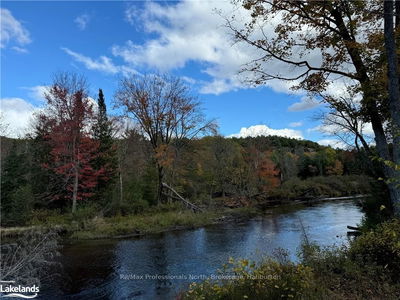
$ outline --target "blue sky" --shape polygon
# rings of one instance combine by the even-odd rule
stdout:
[[[308,100],[302,93],[292,94],[286,83],[272,82],[268,86],[253,88],[245,86],[238,72],[242,63],[251,58],[252,52],[243,45],[239,46],[233,45],[226,28],[222,28],[223,19],[214,12],[214,7],[230,12],[229,2],[220,1],[144,2],[135,1],[93,2],[73,1],[67,2],[3,1],[1,5],[1,108],[4,122],[9,123],[8,134],[15,136],[21,135],[33,112],[44,104],[40,96],[45,86],[50,84],[52,75],[58,71],[71,71],[84,74],[90,83],[91,95],[95,99],[98,88],[103,88],[110,111],[112,108],[112,99],[120,77],[135,73],[168,72],[185,79],[198,94],[207,116],[218,120],[221,135],[274,134],[305,138],[327,144],[333,137],[327,137],[315,129],[320,124],[312,118],[323,108],[313,100]]]

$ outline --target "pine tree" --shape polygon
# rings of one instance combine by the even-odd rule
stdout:
[[[115,146],[112,134],[113,134],[112,121],[108,118],[104,95],[102,89],[99,89],[98,102],[98,111],[95,124],[93,128],[94,139],[98,142],[99,146],[98,151],[98,155],[94,162],[94,170],[105,169],[104,176],[99,177],[99,183],[97,191],[97,198],[100,199],[111,195],[106,195],[110,190],[110,188],[115,179],[118,161],[117,159],[116,146]]]

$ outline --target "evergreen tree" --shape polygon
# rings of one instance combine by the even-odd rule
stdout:
[[[31,193],[28,194],[26,191],[30,191],[30,187],[28,187],[28,179],[27,177],[29,164],[26,155],[23,153],[19,154],[17,150],[16,143],[14,142],[10,153],[4,161],[2,169],[1,178],[1,225],[21,225],[21,223],[25,218],[32,201]],[[24,197],[21,197],[20,191],[23,191]]]
[[[112,135],[113,131],[112,125],[112,121],[108,118],[104,95],[102,89],[99,89],[98,102],[98,111],[95,124],[93,128],[94,139],[98,141],[99,145],[98,151],[99,155],[94,161],[94,169],[105,169],[105,176],[101,176],[99,179],[99,183],[97,193],[97,199],[101,198],[105,196],[109,196],[110,188],[115,179],[118,161],[117,156],[116,149]]]

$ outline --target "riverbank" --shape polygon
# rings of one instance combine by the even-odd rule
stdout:
[[[95,217],[86,219],[80,218],[73,218],[69,215],[53,215],[34,220],[32,226],[20,227],[1,228],[1,237],[12,237],[20,235],[27,231],[36,230],[43,230],[54,229],[68,239],[76,240],[135,237],[175,230],[191,229],[214,224],[229,222],[237,222],[247,220],[262,213],[259,209],[252,207],[242,207],[244,208],[213,210],[207,210],[203,212],[195,213],[189,210],[184,210],[150,211],[146,213],[135,215],[107,217]]]
[[[352,196],[327,198],[325,197],[318,197],[314,199],[301,199],[276,203],[271,202],[267,209],[265,206],[257,207],[253,206],[234,208],[222,208],[195,213],[189,210],[183,210],[174,204],[161,206],[155,209],[140,214],[123,216],[105,217],[94,216],[88,209],[80,209],[76,215],[51,213],[47,211],[42,211],[35,214],[30,226],[2,228],[0,230],[2,237],[13,237],[18,236],[27,231],[38,230],[46,230],[50,229],[58,231],[61,235],[68,239],[75,240],[80,240],[136,237],[176,230],[192,229],[205,226],[231,222],[238,222],[245,221],[272,209],[290,207],[297,205],[307,205],[325,201],[353,200],[359,200],[369,195],[356,195]]]

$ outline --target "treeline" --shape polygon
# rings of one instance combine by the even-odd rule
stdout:
[[[122,82],[116,98],[126,111],[126,115],[133,114],[138,126],[126,128],[120,126],[127,119],[108,116],[103,91],[99,90],[96,107],[88,97],[84,79],[72,74],[58,74],[46,94],[47,106],[35,119],[33,133],[25,139],[17,140],[2,138],[1,210],[3,226],[25,224],[33,209],[55,209],[76,212],[78,206],[93,205],[104,215],[136,213],[158,203],[173,200],[174,196],[162,188],[162,182],[166,182],[186,198],[203,206],[211,207],[215,205],[215,199],[230,197],[243,197],[249,200],[256,195],[273,195],[272,191],[294,179],[304,179],[320,176],[362,174],[375,176],[378,171],[372,167],[367,155],[363,152],[347,151],[321,146],[314,142],[273,136],[250,138],[225,138],[215,134],[213,122],[206,121],[195,101],[187,93],[186,87],[179,81],[169,78]]]

